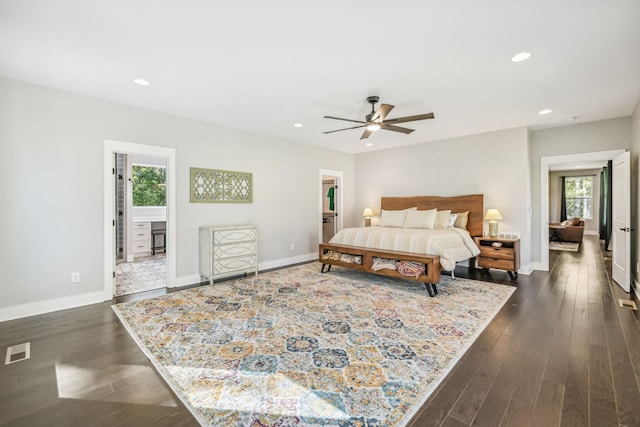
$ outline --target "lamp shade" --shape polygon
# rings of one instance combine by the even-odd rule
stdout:
[[[362,216],[365,217],[372,217],[374,215],[372,209],[370,208],[365,208],[363,211]]]
[[[484,217],[485,220],[495,221],[496,220],[501,220],[503,219],[498,209],[488,209]]]

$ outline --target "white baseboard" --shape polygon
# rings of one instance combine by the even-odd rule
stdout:
[[[259,262],[258,270],[260,271],[282,267],[303,262],[311,261],[317,259],[318,253],[314,252],[293,257],[263,262]],[[188,286],[203,282],[202,277],[198,274],[192,274],[194,275],[183,276],[176,278],[176,287]]]
[[[193,285],[202,282],[203,280],[199,274],[195,274],[191,275],[178,277],[176,278],[175,287],[183,287],[181,286]]]
[[[281,267],[314,260],[318,260],[318,252],[299,255],[294,257],[286,258],[259,263],[259,270],[264,270]]]
[[[584,233],[586,235],[594,235],[599,236],[599,232],[597,231],[589,231],[585,230]]]
[[[518,270],[518,274],[529,275],[534,271],[534,269],[532,265],[521,265],[519,269]]]
[[[631,290],[632,293],[635,294],[636,299],[639,300],[640,300],[640,283],[636,280],[634,279],[632,283]]]
[[[105,299],[105,295],[104,291],[95,292],[82,294],[66,297],[52,299],[30,303],[0,308],[0,322],[32,316],[91,304],[103,302],[112,298],[110,297]]]

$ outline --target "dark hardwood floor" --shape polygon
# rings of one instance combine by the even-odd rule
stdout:
[[[410,426],[640,426],[640,330],[637,312],[619,308],[618,298],[630,298],[610,278],[610,262],[595,236],[586,236],[579,252],[550,252],[550,271],[519,276],[515,293],[424,405]],[[32,359],[0,367],[0,426],[192,426],[199,425],[167,386],[113,314],[110,302],[0,323],[0,350],[3,356],[7,346],[30,341]],[[493,272],[488,276],[458,268],[455,275],[508,284],[513,284],[505,272]]]

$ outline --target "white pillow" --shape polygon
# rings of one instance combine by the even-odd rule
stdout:
[[[435,208],[430,210],[408,210],[406,216],[404,223],[404,228],[412,228],[433,229],[435,224],[437,211]]]
[[[447,227],[454,227],[456,221],[458,216],[457,214],[451,214],[448,222]]]
[[[407,211],[408,210],[381,210],[380,225],[382,227],[403,227]]]
[[[435,228],[446,228],[448,224],[450,215],[451,214],[451,210],[438,210],[437,213],[436,217]]]

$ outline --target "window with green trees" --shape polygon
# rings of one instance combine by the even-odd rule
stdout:
[[[584,219],[592,219],[592,197],[593,177],[589,176],[576,176],[572,177],[565,177],[565,190],[566,212],[567,218],[576,217],[580,217]]]
[[[166,167],[145,166],[139,165],[132,165],[132,172],[133,196],[133,206],[166,206]]]

